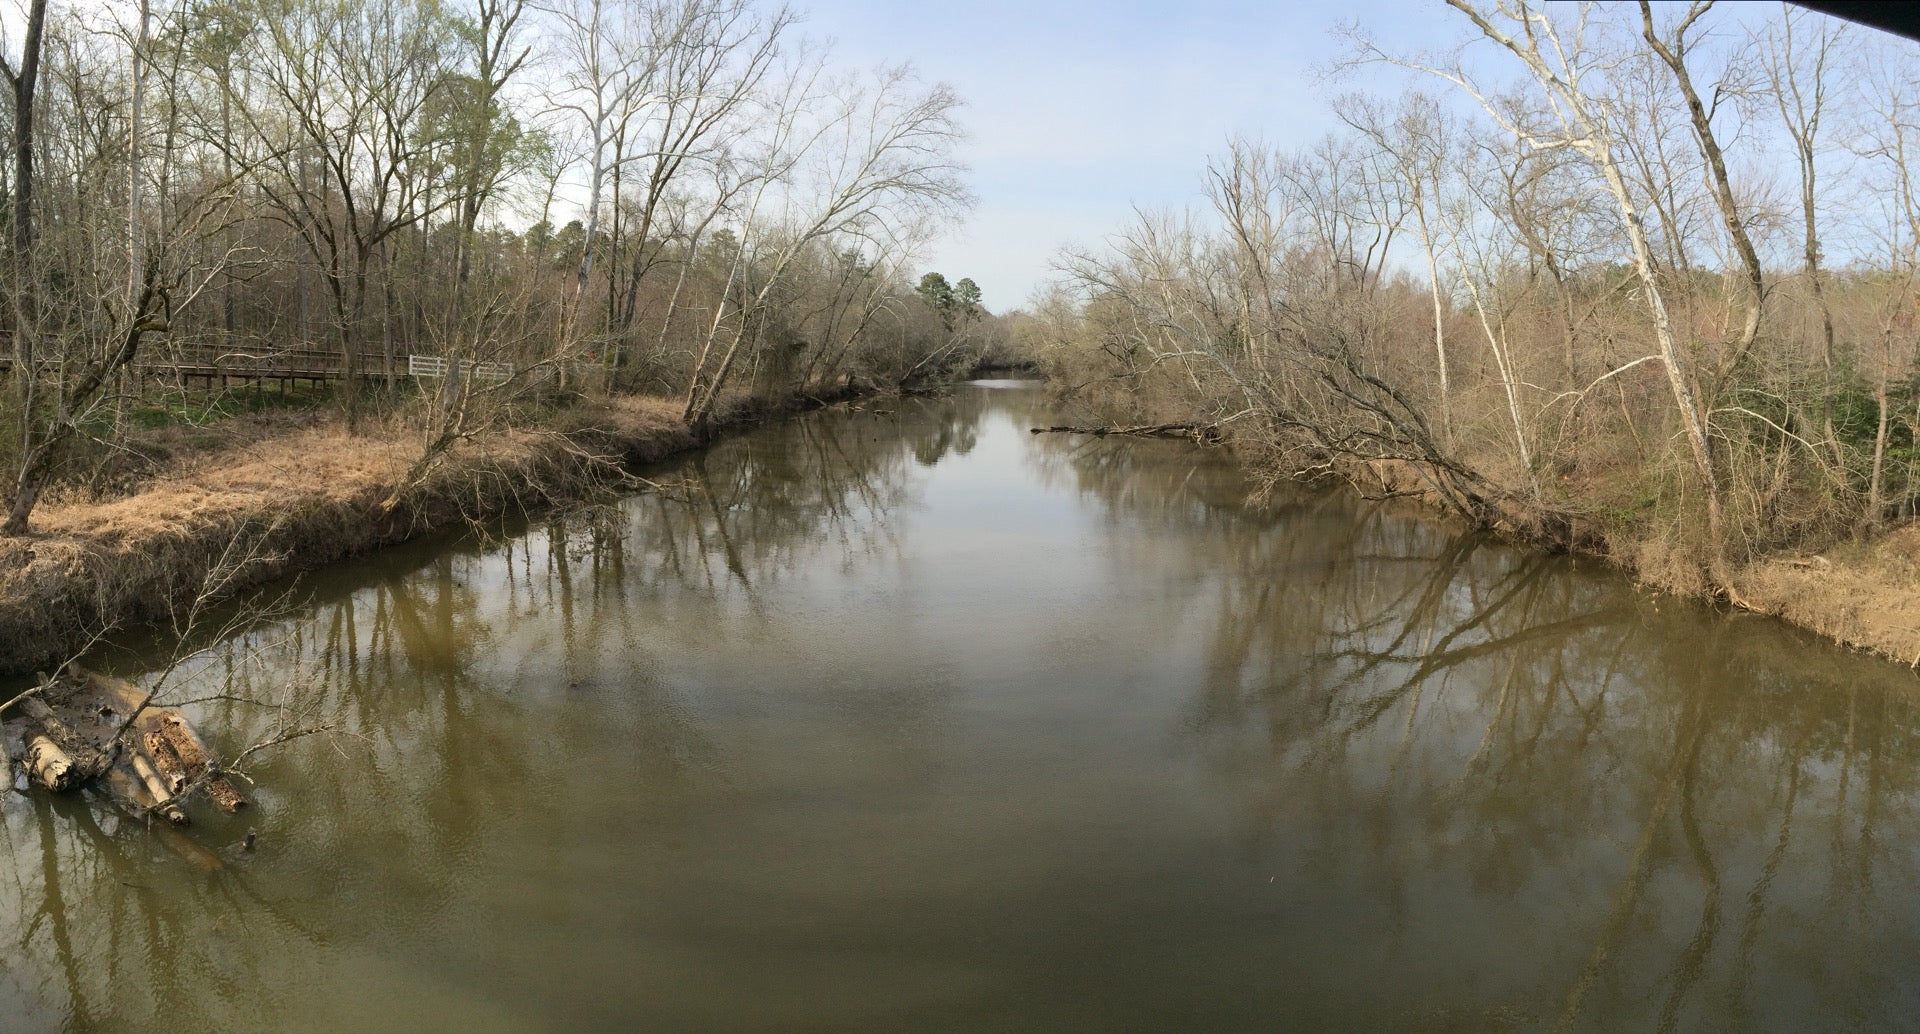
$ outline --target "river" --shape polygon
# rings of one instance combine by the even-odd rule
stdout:
[[[1188,444],[1028,434],[1054,417],[1033,385],[986,381],[943,399],[875,402],[766,427],[647,473],[656,489],[511,526],[415,543],[305,578],[269,618],[179,644],[123,642],[91,662],[168,690],[227,754],[285,728],[330,727],[255,756],[255,809],[232,818],[201,808],[183,846],[84,800],[8,796],[0,920],[0,1030],[831,1030],[1895,1030],[1920,1024],[1920,685],[1911,671],[1832,648],[1780,625],[1646,593],[1599,565],[1524,551],[1341,491],[1286,491],[1257,508],[1225,455]]]

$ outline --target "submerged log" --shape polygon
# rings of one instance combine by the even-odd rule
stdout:
[[[231,814],[249,806],[249,802],[224,775],[215,775],[208,780],[207,789],[210,798],[224,811]]]
[[[19,702],[19,708],[40,725],[46,739],[64,753],[70,777],[63,789],[69,789],[89,781],[106,771],[112,764],[114,754],[98,747],[90,740],[76,732],[54,712],[46,702],[36,697],[29,697]]]
[[[220,871],[226,865],[219,856],[198,844],[188,835],[177,831],[166,825],[155,825],[152,829],[158,840],[175,856],[191,866],[206,872]]]
[[[115,765],[104,774],[103,781],[114,797],[138,819],[145,820],[157,811],[169,820],[169,824],[155,824],[148,826],[168,850],[196,868],[211,871],[224,867],[219,858],[171,827],[175,825],[186,825],[189,820],[177,801],[156,797],[156,788],[136,773],[136,766],[144,763],[137,751],[131,751],[128,763]]]
[[[80,773],[69,755],[44,733],[31,736],[26,748],[26,764],[30,776],[43,787],[54,792],[64,792],[78,786]]]
[[[142,744],[154,766],[163,779],[170,793],[177,795],[187,786],[190,780],[183,761],[163,732],[157,729],[151,729],[142,734]]]
[[[107,787],[126,807],[131,808],[136,815],[145,816],[155,802],[144,786],[127,766],[115,766],[104,775],[103,780]]]
[[[151,809],[162,815],[175,825],[186,825],[189,818],[174,800],[165,783],[150,761],[141,751],[131,751],[129,759],[134,771],[152,800]]]
[[[1157,424],[1122,426],[1082,426],[1062,425],[1030,428],[1031,434],[1052,433],[1084,434],[1104,437],[1114,435],[1161,438],[1184,438],[1207,444],[1216,444],[1223,440],[1223,434],[1217,424],[1182,423],[1163,423]]]
[[[248,802],[222,773],[217,762],[190,726],[175,713],[167,713],[160,716],[158,730],[180,758],[185,774],[192,780],[204,779],[209,797],[226,812],[233,813],[248,806]]]

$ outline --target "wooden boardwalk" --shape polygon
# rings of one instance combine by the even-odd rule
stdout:
[[[139,379],[173,380],[187,386],[224,387],[236,384],[279,382],[284,389],[303,383],[317,385],[346,379],[346,355],[340,351],[313,349],[288,349],[254,353],[207,348],[178,350],[163,356],[137,359],[126,368]],[[384,356],[362,356],[354,378],[362,381],[387,379],[388,371]],[[408,376],[409,355],[394,356],[393,377]],[[0,354],[0,374],[9,373],[13,362],[11,355]]]

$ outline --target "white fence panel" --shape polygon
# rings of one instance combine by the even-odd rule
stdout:
[[[408,375],[418,378],[446,377],[451,369],[457,369],[460,375],[472,381],[484,383],[504,382],[514,376],[515,368],[513,364],[501,362],[477,362],[469,360],[451,360],[445,357],[414,354],[408,358]]]

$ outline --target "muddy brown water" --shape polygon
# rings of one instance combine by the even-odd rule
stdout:
[[[281,615],[189,652],[166,685],[189,709],[228,753],[287,724],[335,727],[257,758],[254,810],[233,820],[206,810],[175,844],[82,799],[6,798],[0,920],[0,1030],[1626,1030],[1890,1030],[1920,1025],[1920,683],[1910,671],[1838,651],[1776,624],[1653,597],[1600,567],[1523,551],[1338,493],[1303,492],[1254,510],[1222,456],[1185,444],[1027,435],[1028,425],[1058,422],[1032,387],[982,383],[952,397],[822,413],[744,436],[651,474],[662,489],[498,532],[413,545],[311,579]],[[96,663],[150,682],[167,651],[124,643]]]

